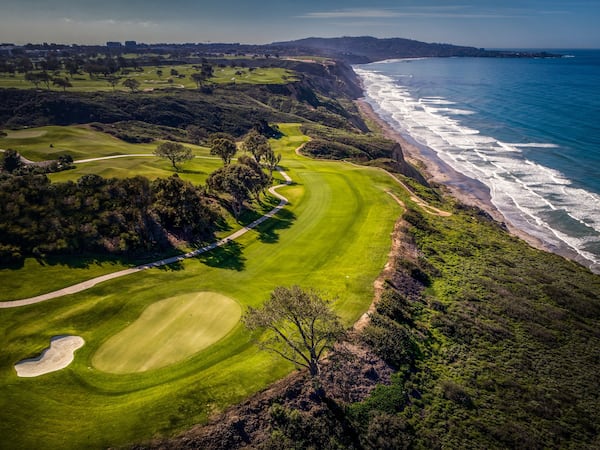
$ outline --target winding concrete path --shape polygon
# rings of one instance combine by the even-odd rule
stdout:
[[[99,283],[142,271],[147,269],[154,268],[174,263],[197,256],[201,254],[222,246],[238,238],[259,225],[279,212],[288,202],[287,198],[275,191],[279,188],[291,184],[293,180],[282,169],[277,170],[284,177],[285,183],[269,188],[269,192],[280,200],[280,203],[270,211],[253,222],[228,236],[211,244],[191,252],[145,264],[100,276],[62,289],[33,297],[17,300],[0,302],[0,309],[12,308],[39,303],[45,301],[66,295],[77,293],[91,288]]]
[[[158,157],[154,154],[139,154],[123,154],[92,158],[76,160],[72,162],[75,164],[93,162],[97,161],[114,159],[136,157],[151,157],[155,158]],[[222,159],[218,157],[204,156],[194,156],[194,158],[219,160]],[[237,159],[233,158],[232,161]]]

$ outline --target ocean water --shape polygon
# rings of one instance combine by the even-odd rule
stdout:
[[[561,50],[562,58],[542,59],[442,58],[385,61],[353,67],[363,81],[366,98],[376,111],[398,131],[420,144],[429,147],[446,163],[459,172],[483,183],[489,188],[493,203],[510,223],[542,240],[551,250],[576,252],[578,260],[596,272],[600,272],[600,50]]]

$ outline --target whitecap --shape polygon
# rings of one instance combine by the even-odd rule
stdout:
[[[512,144],[507,144],[518,148],[559,148],[559,146],[555,144],[549,143],[510,143]]]
[[[453,168],[467,176],[479,180],[489,187],[493,203],[513,225],[537,237],[548,245],[558,248],[566,245],[588,261],[593,268],[600,269],[600,257],[585,248],[600,244],[600,196],[572,186],[570,181],[561,173],[525,158],[522,149],[533,148],[558,148],[556,144],[541,142],[504,142],[463,124],[454,112],[463,110],[460,106],[445,107],[456,104],[440,96],[413,97],[407,87],[398,85],[398,81],[384,74],[356,68],[356,72],[363,80],[366,97],[378,113],[395,127],[408,134],[417,142],[434,150],[441,159]],[[563,224],[547,213],[554,211],[562,211],[576,223],[585,225],[587,234],[583,236],[569,234]]]

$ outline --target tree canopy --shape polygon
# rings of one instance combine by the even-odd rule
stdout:
[[[216,192],[222,192],[230,195],[232,200],[231,205],[235,217],[239,217],[245,202],[251,200],[253,196],[257,199],[270,183],[270,178],[263,171],[256,161],[247,156],[241,156],[236,164],[230,164],[220,168],[211,174],[207,180],[207,184],[210,189]]]
[[[127,78],[122,83],[124,87],[128,88],[132,92],[134,92],[138,90],[140,86],[140,82],[137,80],[133,78]]]
[[[203,188],[182,180],[176,174],[167,179],[158,179],[152,182],[140,176],[122,179],[106,179],[96,175],[85,175],[76,182],[53,183],[44,175],[32,175],[18,176],[0,173],[0,266],[17,262],[28,256],[43,257],[47,255],[92,252],[123,254],[170,249],[169,235],[188,240],[193,240],[210,237],[215,228],[219,215],[211,199],[204,194]]]
[[[270,149],[270,145],[266,137],[261,134],[257,131],[253,129],[246,136],[242,144],[244,150],[251,153],[254,157],[259,164],[261,159]]]
[[[158,146],[154,153],[157,156],[170,160],[174,169],[179,172],[179,166],[178,168],[177,163],[193,159],[193,155],[191,149],[185,146],[180,143],[172,142],[167,141],[160,144]]]
[[[267,167],[269,170],[270,175],[272,176],[272,172],[276,169],[281,160],[282,156],[281,153],[280,153],[276,155],[270,146],[268,150],[264,155],[265,163]]]
[[[52,79],[53,86],[54,85],[63,88],[63,91],[66,91],[66,88],[71,87],[72,87],[72,85],[68,78],[64,77],[56,77]]]
[[[259,308],[250,308],[244,315],[242,320],[250,330],[265,330],[259,342],[260,346],[279,355],[285,359],[301,367],[307,367],[312,377],[318,376],[320,371],[320,362],[326,351],[331,349],[334,343],[344,335],[345,331],[338,317],[330,308],[331,301],[324,299],[315,290],[304,290],[298,286],[278,287],[270,294],[270,298]]]
[[[1,166],[2,170],[7,171],[5,172],[11,173],[23,165],[20,155],[17,151],[12,149],[8,149],[2,154],[1,161]]]
[[[192,73],[190,76],[193,81],[197,84],[198,88],[202,86],[204,82],[211,78],[214,74],[214,70],[212,66],[207,63],[203,63],[201,67],[199,72]]]
[[[232,139],[225,137],[221,137],[211,140],[211,148],[210,153],[213,155],[218,155],[223,161],[225,165],[230,164],[232,158],[237,151],[236,143]]]

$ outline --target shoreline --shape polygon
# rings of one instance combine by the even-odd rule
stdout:
[[[538,238],[515,226],[500,212],[492,202],[489,189],[484,183],[460,173],[441,160],[434,150],[418,143],[409,136],[402,133],[395,128],[377,113],[365,96],[354,101],[362,115],[377,124],[385,137],[400,144],[404,156],[407,161],[419,169],[428,181],[442,185],[446,192],[462,203],[479,208],[506,227],[509,233],[523,240],[536,249],[555,254],[574,261],[591,270],[588,261],[569,248],[559,248],[549,245]]]

